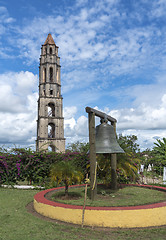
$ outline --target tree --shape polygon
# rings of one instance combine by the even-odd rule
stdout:
[[[161,139],[163,140],[157,139],[157,143],[153,143],[156,145],[153,149],[153,153],[158,157],[158,159],[162,165],[166,165],[166,138]]]
[[[154,168],[158,174],[161,174],[162,169],[165,165],[166,167],[166,138],[164,138],[161,140],[159,139],[158,138],[156,143],[154,143],[155,145],[152,150],[152,158],[150,159],[150,163],[154,165]]]
[[[68,189],[69,185],[79,183],[82,181],[84,176],[83,175],[81,171],[76,170],[76,168],[72,162],[70,161],[62,161],[54,164],[51,168],[51,176],[52,182],[57,181],[59,183],[63,182],[65,186],[65,196],[68,196]]]
[[[129,181],[132,181],[137,179],[138,174],[138,170],[140,163],[140,159],[135,156],[132,152],[128,153],[128,152],[124,154],[124,156],[121,155],[123,154],[119,154],[117,160],[117,171],[119,179],[120,180],[125,179]]]
[[[148,169],[149,164],[152,164],[153,155],[153,151],[150,149],[148,148],[144,150],[145,151],[140,152],[140,156],[141,164],[145,165],[144,166],[144,169]]]
[[[140,162],[139,158],[136,158],[132,153],[117,154],[117,173],[118,181],[120,182],[124,181],[126,182],[136,180],[136,179],[138,175],[138,169]],[[97,156],[98,168],[98,174],[99,178],[103,180],[105,184],[106,183],[110,183],[111,181],[111,159],[109,156],[111,155],[103,155],[101,154]]]
[[[77,142],[69,144],[67,148],[67,151],[73,152],[88,153],[89,151],[89,143],[80,143],[78,140]]]
[[[138,139],[137,136],[133,135],[129,136],[125,136],[119,135],[118,142],[121,147],[125,152],[125,154],[118,154],[117,157],[117,169],[119,177],[130,180],[131,181],[136,179],[138,174],[138,170],[140,163],[140,152],[139,145],[137,142]]]
[[[139,146],[136,141],[137,141],[137,136],[134,135],[130,136],[125,136],[119,135],[118,142],[121,147],[121,148],[126,152],[122,154],[117,154],[117,174],[118,180],[119,182],[124,181],[132,181],[136,179],[138,174],[138,168],[140,164],[139,153]],[[111,160],[109,156],[110,155],[101,155],[101,154],[97,156],[98,168],[98,172],[99,178],[101,178],[106,183],[110,183],[111,179]]]
[[[137,136],[133,135],[126,136],[122,136],[122,135],[121,133],[118,137],[118,142],[121,147],[122,147],[125,152],[131,152],[136,153],[140,151],[139,146],[139,144],[137,142],[138,139]]]

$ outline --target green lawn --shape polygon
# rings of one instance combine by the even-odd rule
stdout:
[[[26,190],[6,189],[0,188],[0,240],[56,240],[54,239],[61,240],[76,239],[83,240],[81,239],[92,240],[114,240],[118,239],[121,240],[128,239],[137,240],[144,239],[164,240],[166,235],[166,228],[162,227],[163,228],[135,229],[129,229],[125,230],[117,229],[107,229],[103,230],[94,228],[85,228],[83,229],[79,226],[74,226],[63,224],[59,224],[55,222],[51,222],[40,219],[27,212],[26,205],[33,200],[33,196],[39,191],[33,190]]]
[[[166,192],[159,191],[146,188],[136,187],[131,186],[120,189],[117,191],[112,191],[110,188],[100,185],[97,187],[98,191],[97,197],[95,201],[91,201],[90,196],[90,190],[88,187],[88,194],[86,204],[88,206],[120,206],[129,206],[142,205],[149,204],[157,202],[166,201]],[[79,188],[69,188],[69,198],[71,198],[71,199],[62,199],[64,195],[64,190],[56,192],[52,195],[51,200],[53,200],[64,203],[68,204],[79,205],[83,205],[84,201],[84,191],[85,191],[83,187]],[[73,200],[72,197],[74,198]]]

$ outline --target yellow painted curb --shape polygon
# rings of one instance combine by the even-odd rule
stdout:
[[[84,225],[93,226],[105,227],[118,228],[116,227],[123,228],[128,228],[145,227],[166,225],[166,202],[162,202],[164,203],[160,203],[143,206],[127,207],[86,207],[84,221]],[[82,207],[78,206],[62,204],[50,201],[45,198],[44,197],[47,192],[55,190],[56,189],[48,189],[50,190],[43,191],[35,195],[34,200],[34,207],[37,212],[45,216],[50,218],[55,219],[62,221],[81,225],[82,221]]]

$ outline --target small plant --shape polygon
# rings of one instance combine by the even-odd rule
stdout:
[[[58,184],[63,182],[65,186],[65,196],[68,196],[68,186],[72,184],[81,183],[83,179],[84,176],[83,176],[82,172],[77,170],[74,164],[70,161],[62,161],[54,164],[51,169],[51,179],[52,183],[57,182]]]

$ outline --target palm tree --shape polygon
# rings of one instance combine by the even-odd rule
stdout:
[[[140,159],[139,159],[131,152],[127,152],[124,154],[119,154],[117,160],[117,170],[119,173],[119,175],[121,175],[125,177],[127,179],[131,180],[131,181],[136,179],[138,175],[138,170],[140,163]]]
[[[139,159],[134,156],[132,152],[127,152],[129,153],[118,154],[117,159],[117,170],[118,178],[120,178],[120,176],[123,176],[123,178],[131,180],[131,181],[136,179],[138,175],[138,169],[140,161]],[[111,161],[110,157],[107,156],[109,155],[101,155],[101,154],[97,156],[98,168],[98,174],[100,178],[105,182],[103,183],[110,183],[111,181]]]
[[[157,139],[157,143],[155,143],[154,142],[155,146],[152,151],[152,158],[151,158],[149,163],[154,165],[154,168],[157,173],[161,175],[162,170],[165,165],[166,167],[166,138],[161,139],[163,140]]]
[[[122,154],[117,154],[117,172],[118,178],[122,179],[131,180],[131,181],[136,179],[138,175],[138,168],[140,164],[139,155],[139,146],[137,143],[137,136],[134,135],[130,136],[124,136],[120,135],[118,139],[119,146],[126,152]],[[111,180],[111,160],[109,155],[101,155],[97,156],[98,167],[99,169],[98,173],[100,178],[109,183]]]
[[[153,149],[153,152],[156,157],[161,164],[166,165],[166,138],[161,139],[163,140],[157,139],[157,143],[153,143],[156,145]]]
[[[68,196],[68,186],[72,184],[81,183],[83,179],[83,175],[80,171],[79,172],[71,161],[61,161],[56,163],[51,167],[51,180],[54,181],[58,181],[58,183],[59,183],[63,182],[65,186],[65,196]]]
[[[124,178],[131,180],[131,181],[136,179],[138,175],[138,170],[140,163],[140,157],[139,150],[140,152],[139,146],[137,143],[137,136],[134,135],[130,136],[125,136],[119,135],[118,141],[120,146],[122,147],[125,152],[124,154],[118,154],[117,159],[117,167],[119,174],[120,175],[124,176]]]

